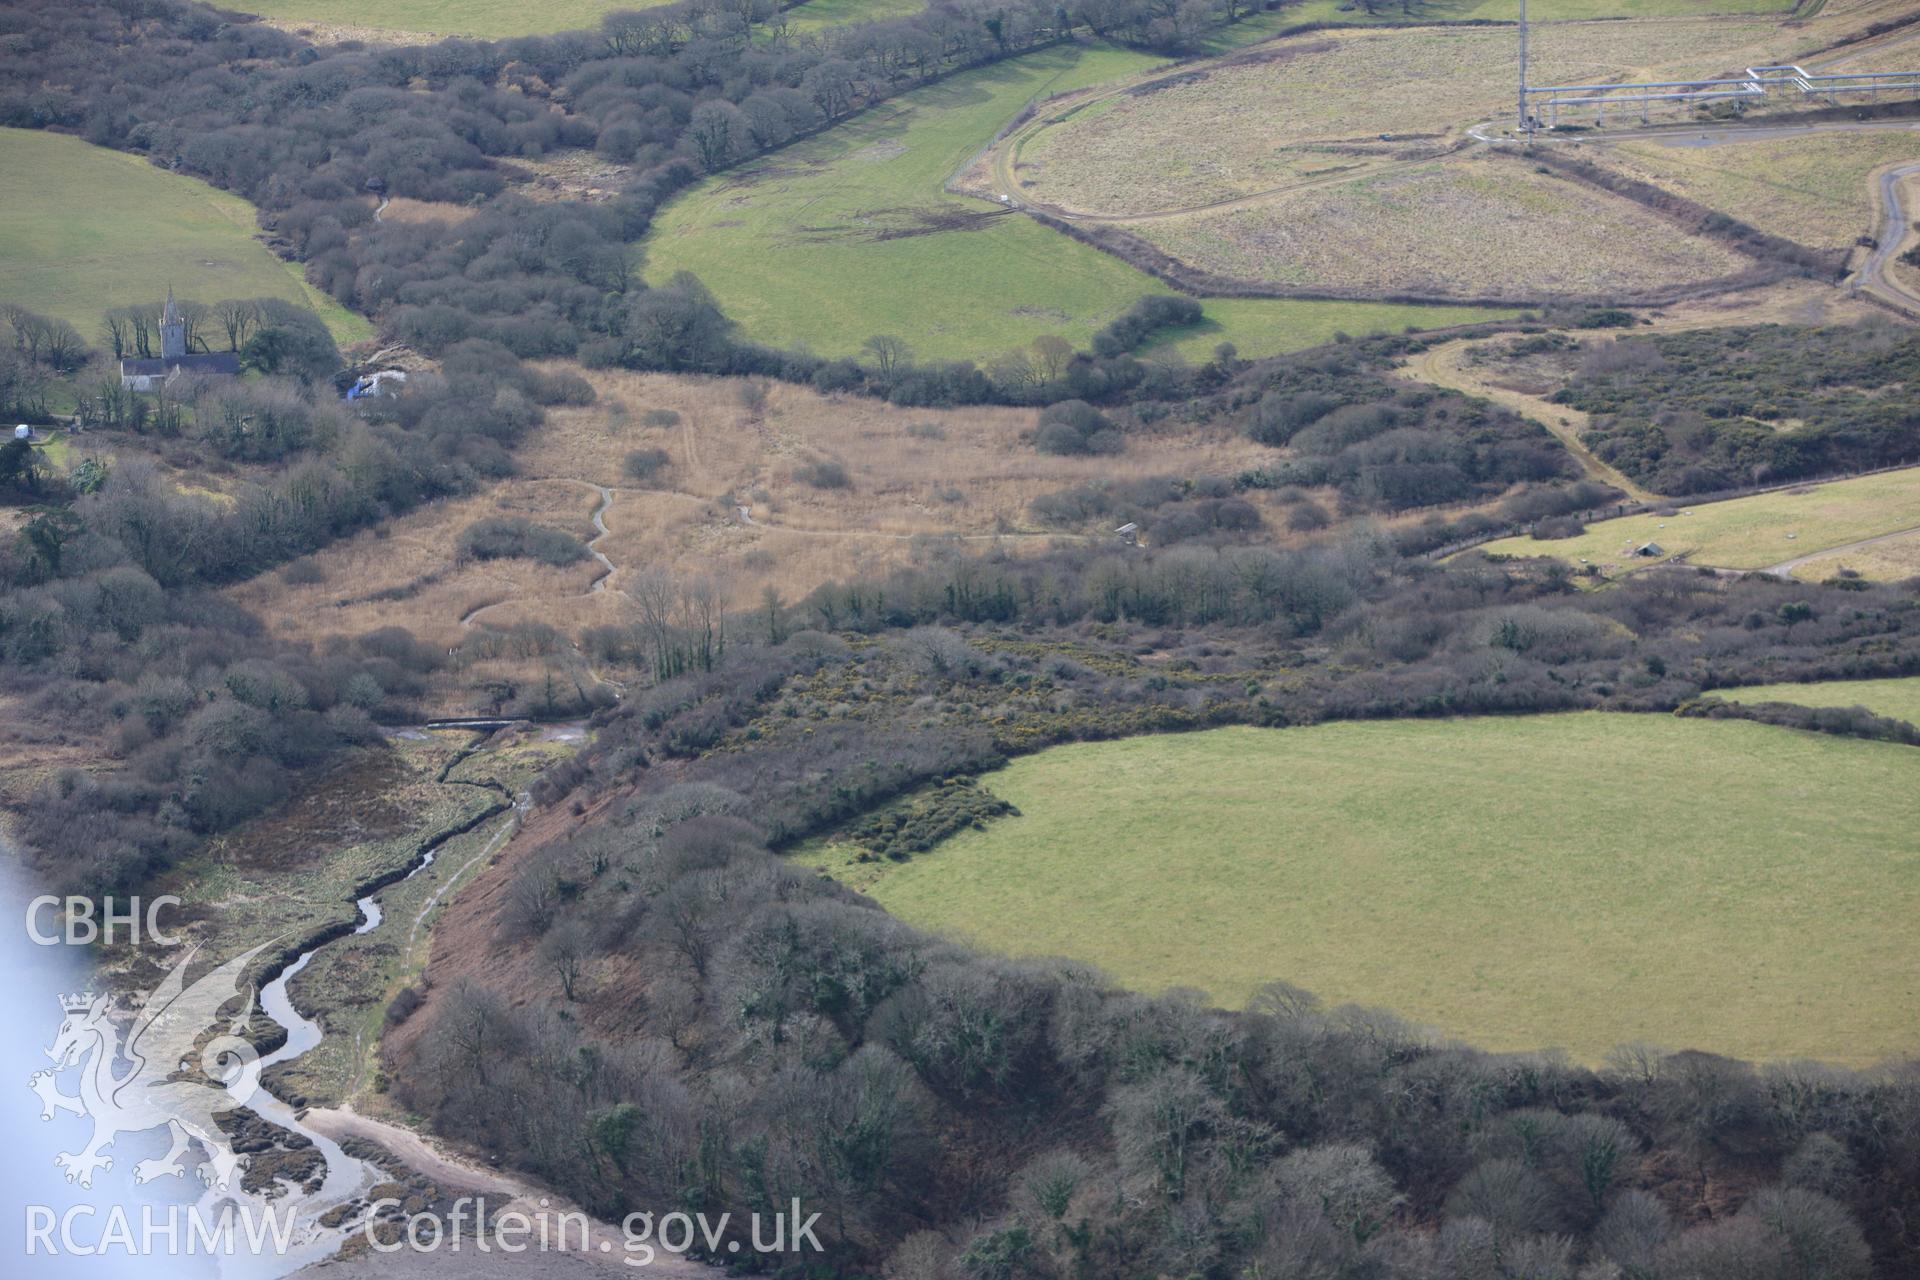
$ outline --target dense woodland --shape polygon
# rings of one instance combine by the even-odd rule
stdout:
[[[1419,344],[1411,339],[1375,339],[1335,346],[1266,364],[1237,381],[1232,399],[1244,400],[1254,387],[1262,387],[1257,402],[1239,412],[1246,433],[1256,441],[1288,449],[1288,457],[1246,479],[1259,487],[1333,487],[1352,511],[1396,511],[1496,497],[1515,485],[1575,479],[1579,470],[1563,448],[1539,425],[1490,403],[1389,377],[1394,359]]]
[[[1130,1275],[1701,1280],[1906,1274],[1916,1260],[1906,1223],[1920,1207],[1920,1081],[1910,1066],[1861,1075],[1798,1064],[1760,1070],[1710,1055],[1625,1047],[1603,1071],[1437,1045],[1377,1011],[1321,1008],[1309,993],[1276,984],[1241,1014],[1119,991],[1080,964],[998,960],[916,933],[857,896],[769,854],[807,833],[853,825],[889,798],[1054,742],[1222,724],[1585,708],[1753,715],[1828,731],[1907,740],[1914,731],[1859,713],[1734,708],[1702,694],[1730,682],[1920,671],[1911,589],[1844,590],[1673,572],[1586,594],[1542,563],[1427,565],[1374,538],[1343,536],[1314,551],[1203,547],[950,566],[824,589],[802,609],[738,632],[722,657],[603,714],[593,748],[543,782],[539,798],[594,815],[574,834],[530,853],[505,897],[486,964],[441,971],[394,1006],[395,1085],[406,1102],[612,1214],[637,1206],[762,1212],[792,1196],[823,1210],[837,1266],[909,1280]],[[948,785],[929,803],[965,806],[971,789]]]
[[[112,366],[68,381],[88,428],[70,441],[83,454],[91,432],[111,432],[144,445],[115,467],[84,455],[66,477],[49,472],[24,442],[0,445],[0,503],[25,508],[19,533],[0,541],[0,680],[25,719],[97,738],[111,771],[63,771],[29,800],[20,830],[43,873],[64,890],[125,893],[203,839],[282,801],[294,779],[375,738],[374,720],[406,717],[433,671],[454,660],[395,627],[315,652],[274,642],[255,619],[222,600],[215,589],[269,570],[436,497],[463,493],[511,471],[510,447],[521,432],[541,421],[542,405],[591,399],[591,389],[578,376],[538,374],[492,343],[469,340],[446,351],[441,374],[417,376],[404,397],[383,398],[354,414],[339,402],[331,379],[341,360],[311,312],[265,305],[243,351],[263,377],[242,381],[187,379],[155,397],[125,393]],[[179,474],[219,485],[219,495],[182,493]],[[44,356],[0,345],[16,359],[51,375]]]

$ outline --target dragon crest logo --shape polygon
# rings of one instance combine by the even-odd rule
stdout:
[[[162,1157],[137,1161],[132,1172],[140,1184],[165,1176],[183,1177],[191,1167],[209,1191],[224,1191],[236,1184],[248,1158],[237,1152],[215,1117],[246,1109],[260,1086],[259,1052],[243,1036],[255,1008],[256,991],[241,981],[248,966],[271,942],[220,964],[189,986],[184,978],[195,951],[190,951],[136,1007],[117,1011],[109,995],[88,992],[61,997],[64,1020],[46,1053],[54,1067],[34,1072],[28,1083],[41,1100],[43,1121],[62,1111],[93,1119],[93,1132],[81,1151],[58,1153],[54,1159],[69,1181],[90,1189],[96,1172],[113,1168],[113,1157],[104,1153],[119,1136],[167,1128],[171,1145]],[[78,1095],[61,1092],[59,1077],[78,1069]],[[244,1007],[223,1025],[219,1010],[244,994]],[[191,1155],[196,1143],[204,1154]]]

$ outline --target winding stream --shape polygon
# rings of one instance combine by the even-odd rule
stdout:
[[[392,1179],[381,1169],[346,1153],[336,1141],[304,1123],[294,1105],[273,1092],[263,1077],[268,1068],[297,1060],[321,1044],[326,1034],[317,1021],[302,1014],[291,999],[290,984],[324,948],[343,937],[360,937],[380,928],[387,918],[375,894],[416,877],[433,865],[442,846],[505,811],[511,815],[503,831],[487,842],[481,857],[497,848],[501,838],[516,829],[527,802],[525,795],[508,800],[499,785],[450,779],[451,772],[478,750],[478,743],[458,753],[440,773],[441,784],[477,787],[495,795],[499,801],[471,820],[430,838],[406,873],[354,901],[361,918],[350,933],[327,938],[307,948],[258,991],[261,1011],[286,1030],[286,1042],[259,1061],[262,1083],[247,1105],[260,1117],[310,1141],[325,1161],[326,1174],[319,1189],[308,1193],[283,1183],[289,1194],[275,1206],[278,1213],[295,1213],[307,1235],[293,1249],[267,1260],[280,1264],[269,1270],[248,1269],[248,1275],[284,1275],[332,1254],[361,1221],[358,1215],[335,1227],[320,1227],[318,1219],[331,1210],[364,1195],[373,1186]],[[210,1193],[201,1203],[212,1210],[223,1197]],[[445,892],[445,885],[429,899],[428,908]]]
[[[100,1112],[41,1116],[44,1100],[31,1100],[22,1084],[47,1068],[51,1055],[44,1051],[60,1027],[61,997],[87,987],[92,966],[80,947],[33,947],[20,926],[0,933],[0,954],[11,981],[0,989],[0,1002],[19,1031],[0,1047],[0,1064],[17,1074],[15,1105],[0,1109],[0,1137],[15,1158],[0,1166],[0,1196],[12,1203],[0,1222],[0,1274],[20,1274],[23,1265],[38,1277],[218,1276],[225,1280],[275,1280],[330,1257],[364,1225],[368,1191],[394,1179],[386,1170],[348,1154],[336,1140],[305,1121],[305,1109],[275,1092],[263,1073],[301,1058],[325,1042],[325,1029],[296,1006],[289,987],[324,948],[341,939],[409,926],[406,948],[414,946],[433,907],[447,896],[454,881],[495,852],[515,833],[530,800],[490,781],[469,781],[449,776],[491,735],[491,728],[453,755],[436,779],[444,785],[478,787],[488,794],[481,811],[426,840],[406,869],[355,898],[358,919],[350,930],[330,932],[301,950],[256,991],[257,1008],[286,1031],[285,1042],[244,1069],[258,1087],[236,1094],[261,1121],[304,1139],[325,1163],[312,1190],[283,1176],[276,1187],[254,1192],[206,1187],[195,1176],[203,1143],[179,1159],[175,1177],[162,1168],[142,1182],[140,1168],[167,1149],[167,1133],[149,1111],[127,1113],[138,1125],[113,1133],[105,1148],[112,1156],[89,1184],[65,1180],[55,1154],[80,1151],[104,1121]],[[197,1221],[215,1227],[229,1210],[237,1211],[232,1248],[181,1251],[163,1241],[152,1252],[103,1246],[24,1260],[23,1206],[83,1213],[79,1241],[97,1240],[108,1214],[191,1212]],[[504,816],[506,820],[415,910],[393,917],[378,895],[432,868],[446,843]],[[31,890],[16,851],[0,837],[0,906],[19,919]],[[69,1057],[58,1090],[71,1096],[87,1067]],[[248,1219],[264,1225],[266,1238],[248,1241]]]

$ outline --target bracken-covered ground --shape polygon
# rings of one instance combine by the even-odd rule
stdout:
[[[1217,275],[1260,282],[1392,293],[1413,292],[1460,297],[1621,296],[1726,278],[1753,265],[1747,258],[1719,244],[1683,233],[1669,221],[1638,205],[1502,157],[1461,157],[1210,213],[1133,224],[1129,228],[1179,260]]]
[[[453,647],[469,630],[460,621],[478,607],[489,628],[536,620],[566,629],[630,620],[632,608],[621,592],[639,569],[723,577],[732,605],[751,609],[770,586],[791,603],[825,582],[876,573],[929,556],[1041,550],[1057,537],[1107,532],[1043,528],[1028,512],[1034,498],[1080,484],[1165,476],[1232,475],[1268,460],[1270,451],[1221,426],[1135,434],[1119,456],[1048,456],[1031,447],[1036,412],[1011,408],[906,409],[865,397],[829,397],[792,385],[764,383],[765,405],[755,410],[742,398],[743,380],[595,372],[596,405],[558,410],[517,449],[518,476],[471,497],[435,503],[309,556],[320,580],[292,585],[281,575],[264,575],[230,592],[283,635],[317,639],[401,624],[432,644]],[[617,566],[604,591],[588,591],[599,568],[591,559],[556,569],[521,559],[462,561],[455,547],[461,530],[480,518],[517,515],[589,540],[597,485],[614,491],[603,517],[610,533],[595,545]],[[643,484],[622,469],[629,452],[661,449],[668,462]],[[845,487],[821,488],[800,476],[806,466],[837,461],[847,473]]]
[[[1516,64],[1511,30],[1427,28],[1387,32],[1318,32],[1269,44],[1243,60],[1146,82],[1135,94],[1105,99],[1072,114],[1023,145],[1019,158],[1029,198],[1084,211],[1133,215],[1236,198],[1354,165],[1389,159],[1406,148],[1458,139],[1465,126],[1510,110]],[[1531,78],[1534,84],[1590,82],[1599,77],[1713,76],[1768,49],[1784,55],[1815,47],[1822,37],[1753,18],[1542,25],[1531,42]]]
[[[1583,158],[1678,194],[1759,229],[1821,250],[1850,248],[1860,236],[1876,229],[1876,205],[1869,176],[1879,165],[1920,159],[1920,129],[1821,133],[1750,141],[1720,138],[1709,143],[1697,135],[1616,144],[1584,153]]]

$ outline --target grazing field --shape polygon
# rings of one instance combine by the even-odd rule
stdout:
[[[942,186],[1035,96],[1125,76],[1155,64],[1143,55],[1102,47],[1048,50],[969,72],[882,104],[826,134],[704,183],[662,209],[644,245],[646,278],[657,282],[682,269],[695,272],[750,337],[775,344],[805,344],[824,354],[848,354],[877,332],[903,337],[921,358],[989,358],[1049,333],[1081,344],[1141,296],[1167,288],[1117,259],[983,201],[952,196]],[[1323,342],[1336,331],[1455,323],[1473,316],[1463,311],[1428,314],[1390,306],[1373,313],[1286,299],[1209,306],[1211,319],[1249,357]]]
[[[1710,696],[1750,704],[1768,701],[1786,702],[1811,707],[1863,707],[1876,714],[1920,724],[1920,677],[1871,679],[1746,686],[1713,690]]]
[[[1398,31],[1321,31],[1273,42],[1219,64],[1152,75],[1059,104],[1044,115],[1042,128],[1023,134],[1016,158],[1024,195],[1065,209],[1123,216],[1192,208],[1421,155],[1459,140],[1466,125],[1511,111],[1515,40],[1511,30],[1423,28]],[[1773,22],[1722,18],[1698,22],[1573,24],[1541,27],[1534,35],[1531,66],[1536,84],[1655,74],[1708,75],[1760,48],[1792,51],[1813,46],[1808,36],[1783,34]]]
[[[1708,140],[1694,134],[1615,144],[1585,154],[1585,158],[1673,192],[1762,230],[1820,249],[1849,249],[1860,235],[1876,229],[1876,205],[1868,176],[1882,164],[1920,159],[1920,130],[1903,129],[1822,132],[1790,137],[1765,136],[1748,142],[1723,134]]]
[[[807,0],[807,2],[783,11],[781,15],[790,30],[803,33],[846,24],[905,16],[919,11],[925,7],[925,0]]]
[[[1206,300],[1204,317],[1197,325],[1165,331],[1142,353],[1148,355],[1169,350],[1196,364],[1209,359],[1221,340],[1233,340],[1242,358],[1255,358],[1316,346],[1341,333],[1360,336],[1376,332],[1399,332],[1409,328],[1434,329],[1519,316],[1519,309],[1448,305],[1425,305],[1366,302],[1215,298]]]
[[[1693,1047],[1756,1059],[1817,1058],[1863,1065],[1916,1048],[1915,1001],[1920,995],[1920,857],[1911,835],[1920,817],[1920,752],[1901,746],[1797,733],[1750,723],[1580,712],[1549,716],[1339,724],[1284,730],[1231,729],[1062,747],[1016,761],[983,781],[1021,811],[903,863],[847,864],[817,845],[794,858],[846,876],[899,917],[1004,951],[1075,956],[1138,988],[1194,987],[1232,1005],[1275,978],[1308,988],[1327,1002],[1372,1004],[1491,1049],[1563,1048],[1589,1062],[1626,1041]]]
[[[70,321],[89,342],[97,342],[102,312],[112,307],[158,300],[173,286],[181,296],[210,302],[231,297],[277,297],[316,309],[340,343],[372,337],[372,326],[303,282],[297,266],[285,263],[255,239],[254,209],[247,202],[193,179],[159,170],[140,157],[89,145],[79,139],[32,130],[0,129],[0,282],[0,300]]]
[[[1891,537],[1808,559],[1791,570],[1793,576],[1802,580],[1818,582],[1849,572],[1871,580],[1892,582],[1920,576],[1920,531]],[[1911,513],[1914,523],[1920,526],[1920,509]]]
[[[1920,64],[1920,44],[1915,43],[1912,28],[1894,29],[1882,38],[1850,43],[1835,53],[1815,57],[1818,71],[1828,72],[1910,71]],[[1870,21],[1884,24],[1895,18],[1910,17],[1912,8],[1900,0],[1859,0],[1846,7],[1872,11]],[[1862,26],[1867,20],[1863,13]]]
[[[1412,0],[1410,7],[1383,3],[1372,14],[1347,0],[1303,0],[1270,12],[1253,12],[1201,44],[1203,52],[1218,54],[1253,42],[1246,31],[1275,30],[1311,23],[1345,26],[1399,26],[1414,22],[1425,24],[1513,22],[1517,13],[1516,0]],[[1529,0],[1529,18],[1531,23],[1659,17],[1668,18],[1700,17],[1706,15],[1785,15],[1795,10],[1795,0]]]
[[[1636,566],[1633,549],[1649,541],[1657,542],[1668,556],[1682,556],[1691,564],[1746,570],[1766,568],[1855,541],[1914,527],[1920,518],[1920,467],[1812,485],[1697,506],[1675,505],[1672,516],[1650,513],[1597,522],[1573,538],[1544,540],[1516,536],[1483,545],[1482,552],[1526,556],[1551,555],[1573,562],[1630,569]]]
[[[539,4],[520,0],[238,0],[234,8],[293,23],[394,30],[447,36],[512,37],[597,26],[604,14],[618,9],[647,9],[664,0],[540,0]]]
[[[1215,275],[1260,282],[1384,293],[1409,292],[1458,297],[1624,297],[1729,277],[1753,266],[1748,258],[1715,242],[1688,235],[1640,205],[1534,169],[1512,157],[1479,155],[1414,166],[1216,211],[1134,223],[1127,227],[1177,259]]]

